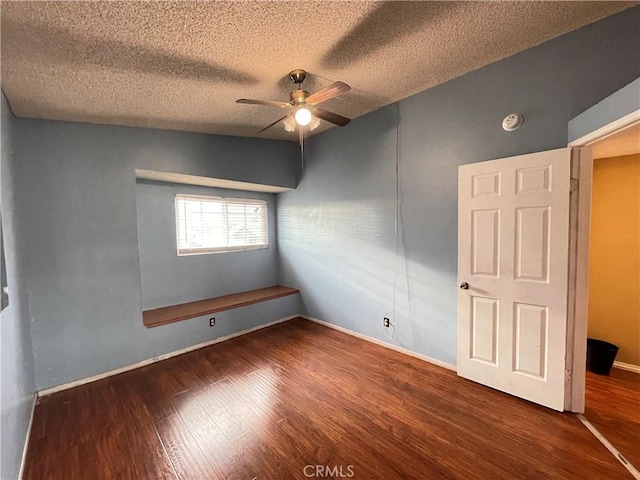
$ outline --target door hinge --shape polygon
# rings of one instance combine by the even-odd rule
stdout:
[[[575,178],[571,178],[570,181],[570,192],[574,192],[578,191],[579,187],[579,179]]]

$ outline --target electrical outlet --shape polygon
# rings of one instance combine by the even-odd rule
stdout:
[[[210,327],[214,327],[215,325],[215,317],[211,317],[209,320],[209,323]]]
[[[383,324],[386,328],[390,327],[390,319],[386,317],[384,317],[383,320]]]

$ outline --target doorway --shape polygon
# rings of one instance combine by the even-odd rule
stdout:
[[[586,337],[610,343],[619,348],[614,365],[609,374],[586,372],[582,373],[585,363],[574,360],[574,381],[584,375],[583,409],[584,417],[613,447],[612,451],[622,463],[629,462],[632,472],[640,466],[640,341],[640,120],[636,119],[619,128],[612,127],[582,144],[578,141],[573,144],[586,147],[586,154],[581,157],[581,189],[585,186],[578,211],[584,222],[578,221],[577,245],[587,245],[582,251],[578,248],[578,263],[587,261],[587,269],[583,264],[582,276],[588,275],[588,288],[576,292],[576,309],[585,312],[586,319],[576,314],[576,332],[584,322],[584,336],[576,335],[574,348],[577,354],[584,350]],[[584,220],[584,206],[591,213]]]

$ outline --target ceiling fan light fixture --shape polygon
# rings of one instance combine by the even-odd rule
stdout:
[[[295,112],[295,119],[298,124],[302,126],[306,126],[307,125],[311,122],[312,118],[311,112],[306,108],[301,108]]]
[[[305,78],[306,74],[305,70],[298,69],[290,72],[289,78],[297,88],[289,94],[289,102],[258,100],[245,98],[236,100],[238,104],[258,105],[291,109],[289,114],[281,117],[256,133],[259,134],[272,127],[282,122],[286,131],[291,132],[295,131],[298,127],[308,127],[310,131],[317,129],[322,120],[337,126],[344,127],[349,123],[350,119],[338,114],[318,107],[320,104],[351,91],[351,87],[344,82],[336,81],[312,94],[302,89],[301,85]],[[313,114],[307,106],[308,104],[313,110]],[[301,134],[304,129],[300,129]]]
[[[310,131],[312,131],[316,129],[320,124],[320,119],[314,116],[313,115],[311,122],[309,123],[309,127]]]
[[[297,124],[296,120],[293,116],[289,115],[283,121],[284,127],[287,132],[291,132],[295,131]]]

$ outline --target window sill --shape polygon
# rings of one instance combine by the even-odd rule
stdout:
[[[206,299],[202,300],[143,311],[143,324],[149,328],[189,319],[217,312],[228,310],[285,296],[297,294],[298,290],[293,288],[277,285],[269,287]]]

